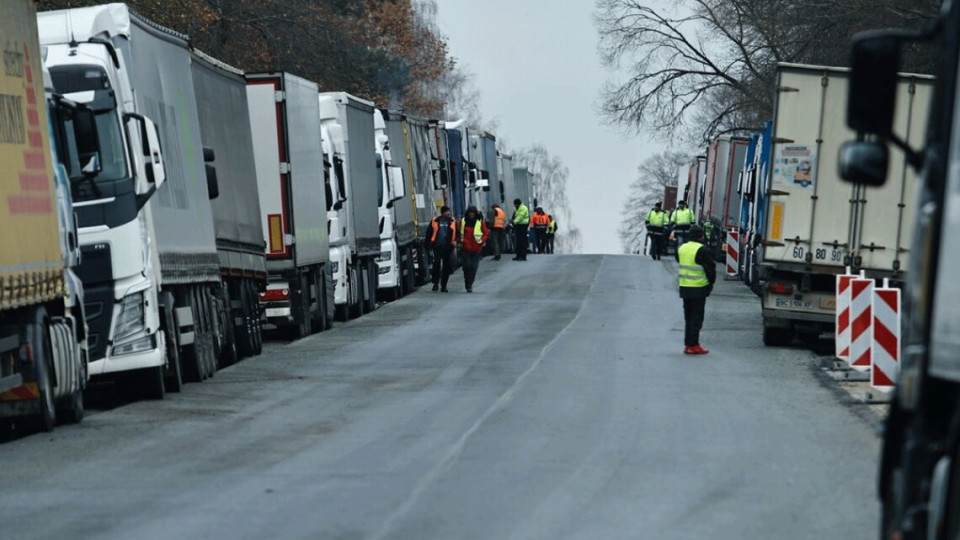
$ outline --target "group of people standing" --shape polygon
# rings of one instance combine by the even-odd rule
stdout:
[[[674,212],[668,212],[662,208],[661,201],[655,204],[653,209],[649,211],[645,219],[645,223],[651,245],[649,253],[654,260],[660,260],[666,249],[666,239],[672,234],[677,243],[678,250],[688,238],[690,228],[696,224],[696,217],[694,213],[687,205],[685,201],[681,200]]]
[[[528,253],[528,242],[534,245],[535,253],[553,253],[557,222],[541,208],[537,207],[531,215],[529,208],[519,199],[515,199],[513,216],[508,222],[505,211],[498,203],[491,206],[492,219],[488,224],[479,210],[474,206],[468,207],[463,218],[459,220],[454,218],[448,206],[441,206],[440,215],[432,220],[427,232],[427,242],[433,251],[433,291],[448,292],[448,282],[453,269],[454,248],[459,248],[466,292],[472,293],[480,261],[489,240],[494,261],[500,260],[502,251],[507,245],[507,228],[512,229],[514,234],[515,261],[525,261]]]

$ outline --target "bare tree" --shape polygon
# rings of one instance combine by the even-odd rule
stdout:
[[[600,36],[599,53],[603,64],[615,72],[624,71],[627,78],[606,83],[603,92],[601,114],[611,123],[632,130],[649,129],[673,136],[695,121],[694,130],[706,139],[719,132],[757,129],[772,113],[776,67],[779,62],[845,65],[850,36],[857,30],[876,27],[919,24],[934,18],[940,0],[678,0],[672,11],[654,8],[646,0],[598,0],[595,20]],[[932,56],[920,54],[909,60],[906,67],[922,70],[930,64]]]
[[[556,241],[556,250],[560,253],[578,253],[583,245],[580,230],[573,223],[573,216],[566,193],[566,189],[569,177],[569,170],[558,157],[552,155],[540,144],[514,152],[514,164],[528,167],[532,178],[531,195],[542,208],[558,222],[558,230]]]
[[[678,172],[682,166],[690,161],[690,157],[682,153],[669,151],[649,157],[638,168],[637,177],[628,188],[628,195],[623,205],[618,233],[624,253],[629,254],[642,253],[646,238],[645,218],[656,202],[662,201],[666,186],[677,186]]]

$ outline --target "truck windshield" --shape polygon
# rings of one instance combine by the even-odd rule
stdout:
[[[50,72],[56,91],[62,94],[92,93],[92,98],[87,105],[94,111],[99,139],[101,172],[93,179],[99,184],[118,181],[129,177],[127,155],[124,149],[124,142],[119,117],[116,110],[116,101],[107,74],[101,67],[93,65],[68,65],[51,67]]]

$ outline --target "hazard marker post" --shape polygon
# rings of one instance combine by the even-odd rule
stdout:
[[[873,296],[874,280],[858,277],[850,281],[850,292],[851,296],[850,309],[850,337],[851,341],[849,363],[851,368],[861,372],[867,372],[872,366],[871,351],[872,353]]]
[[[740,232],[731,230],[727,232],[726,245],[726,277],[735,279],[739,277],[740,238]]]
[[[850,303],[851,299],[850,290],[850,282],[858,276],[850,275],[850,267],[847,266],[845,275],[838,275],[836,282],[836,318],[835,323],[836,333],[835,344],[836,342],[835,356],[839,359],[849,362],[851,341],[850,336]]]
[[[901,290],[889,287],[889,280],[885,279],[882,288],[873,289],[873,298],[872,351],[871,353],[872,365],[870,372],[870,381],[871,387],[881,392],[887,393],[893,391],[896,383],[900,365],[901,345]]]

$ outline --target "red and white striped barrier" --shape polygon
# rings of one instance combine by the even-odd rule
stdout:
[[[850,292],[851,296],[850,309],[850,337],[851,341],[849,362],[851,367],[857,371],[864,372],[868,371],[872,364],[871,356],[872,342],[872,330],[873,316],[872,309],[874,281],[858,277],[850,281]]]
[[[726,241],[726,275],[730,277],[735,277],[739,275],[740,233],[736,231],[728,231]]]
[[[874,289],[873,301],[872,348],[871,356],[872,360],[872,367],[870,371],[870,383],[872,387],[882,392],[889,392],[894,389],[899,371],[901,346],[901,293],[899,289],[889,287],[889,283],[885,279],[883,287]]]
[[[851,295],[850,282],[858,276],[849,274],[849,266],[846,274],[837,276],[836,287],[836,357],[849,363],[850,353],[851,338],[850,323],[850,309]]]

